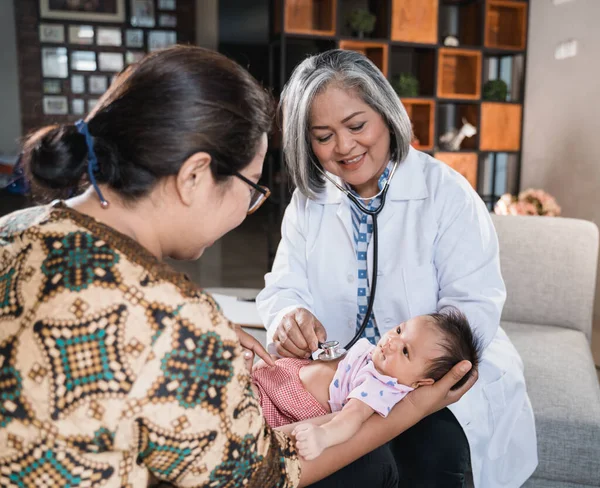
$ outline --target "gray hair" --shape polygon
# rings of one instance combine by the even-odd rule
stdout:
[[[309,134],[311,106],[314,98],[333,82],[338,83],[348,90],[356,90],[365,103],[381,115],[390,130],[391,141],[390,153],[393,161],[401,162],[407,156],[412,136],[412,127],[407,113],[398,96],[382,73],[368,58],[356,52],[347,50],[332,50],[307,58],[295,68],[281,95],[280,107],[283,118],[283,148],[288,170],[296,187],[308,198],[312,198],[325,187],[325,178],[319,170],[321,166],[312,150]]]

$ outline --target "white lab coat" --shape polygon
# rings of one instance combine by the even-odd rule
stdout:
[[[385,206],[379,216],[379,266],[374,312],[381,334],[410,317],[434,312],[452,304],[464,312],[483,341],[485,349],[479,369],[479,380],[461,400],[449,407],[463,428],[469,441],[475,488],[520,487],[537,467],[537,448],[534,419],[524,380],[522,360],[499,324],[506,293],[500,269],[497,236],[485,205],[463,177],[443,163],[411,148],[408,156],[398,167],[389,189]],[[308,308],[323,324],[329,338],[345,344],[355,334],[357,306],[357,266],[349,199],[328,181],[326,188],[315,200],[309,200],[296,190],[284,217],[281,240],[272,272],[265,276],[266,286],[257,299],[258,310],[267,328],[267,342],[271,342],[274,331],[286,313],[298,307]],[[369,280],[372,271],[373,244],[372,238],[368,250]]]

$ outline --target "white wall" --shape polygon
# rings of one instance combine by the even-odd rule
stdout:
[[[557,5],[551,0],[531,0],[530,9],[529,40],[526,78],[523,162],[522,169],[522,188],[534,187],[545,189],[555,196],[562,207],[564,216],[591,220],[600,226],[600,33],[597,23],[600,18],[600,0],[575,0]],[[553,55],[558,44],[571,39],[577,40],[579,53],[574,57],[557,61]],[[600,365],[600,287],[597,287],[594,332],[596,363]]]
[[[21,135],[21,117],[19,95],[19,90],[17,56],[14,5],[12,0],[0,0],[0,156],[6,155],[13,156],[18,152],[18,140]]]

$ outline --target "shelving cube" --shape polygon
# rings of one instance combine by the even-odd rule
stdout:
[[[413,131],[418,143],[413,145],[414,148],[423,151],[429,151],[433,150],[434,144],[434,128],[435,106],[435,101],[431,100],[415,98],[402,98],[401,100],[413,125]]]
[[[519,151],[520,147],[522,108],[522,104],[484,102],[481,106],[480,145],[480,150],[485,151]]]
[[[482,55],[481,51],[473,50],[449,48],[440,48],[438,52],[438,72],[437,95],[440,98],[460,99],[469,100],[476,100],[480,98],[481,90],[481,71]]]
[[[453,168],[467,179],[474,189],[477,189],[478,153],[464,152],[438,152],[433,156],[437,159],[443,162]]]
[[[278,0],[276,3],[276,20],[275,31],[279,32],[280,28],[277,23],[279,19],[279,14],[283,1],[285,10],[284,21],[284,32],[290,34],[298,34],[320,36],[334,36],[336,32],[336,20],[337,0]]]
[[[516,50],[524,50],[526,45],[527,27],[527,3],[523,1],[507,0],[487,0],[486,7],[486,17],[485,46],[489,48]]]
[[[340,49],[356,51],[364,55],[368,58],[380,69],[384,76],[388,77],[388,43],[383,43],[362,41],[344,40],[345,41],[340,41],[339,46]]]
[[[393,0],[392,7],[392,14],[391,37],[392,41],[397,41],[426,44],[437,44],[438,36],[438,0]]]

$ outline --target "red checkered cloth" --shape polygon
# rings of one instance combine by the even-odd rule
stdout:
[[[275,367],[264,367],[256,370],[252,373],[253,381],[259,391],[260,401],[264,416],[271,427],[276,427],[324,415],[329,412],[303,387],[298,373],[302,367],[310,362],[310,360],[290,358],[278,359]]]

